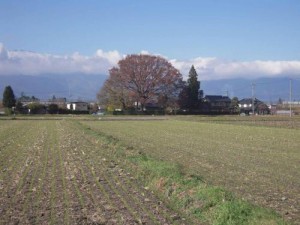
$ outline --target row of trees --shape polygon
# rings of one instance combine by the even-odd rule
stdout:
[[[175,68],[165,59],[159,56],[145,55],[128,55],[127,57],[119,61],[118,66],[109,70],[109,77],[106,81],[98,94],[99,103],[109,108],[116,108],[125,110],[133,108],[143,111],[147,104],[154,103],[164,109],[168,108],[176,109],[180,108],[191,109],[198,109],[200,106],[200,100],[203,93],[200,89],[200,83],[197,78],[197,74],[194,67],[192,65],[187,82],[184,82],[181,73]]]
[[[198,81],[198,76],[194,66],[192,66],[189,72],[189,76],[188,77],[187,82],[185,82],[183,87],[178,97],[178,103],[181,109],[182,108],[192,110],[197,110],[201,108],[201,100],[203,96],[203,92],[200,88],[200,81]]]
[[[32,114],[46,113],[55,114],[60,112],[61,111],[58,106],[57,104],[51,104],[46,107],[45,105],[39,103],[37,98],[33,97],[35,96],[30,97],[23,94],[22,95],[19,99],[16,99],[13,90],[11,86],[6,86],[3,93],[2,105],[6,110],[6,114],[17,113],[26,114],[29,112]],[[30,101],[32,102],[25,107],[21,102],[21,101]]]
[[[165,110],[168,108],[172,110],[185,109],[191,112],[200,112],[202,106],[203,92],[200,88],[200,81],[198,81],[198,75],[193,65],[190,70],[187,81],[183,81],[182,74],[165,59],[159,56],[147,55],[137,55],[133,54],[126,57],[118,62],[118,66],[109,70],[109,77],[106,81],[98,94],[99,103],[112,110],[116,109],[141,111],[145,111],[146,107],[150,104]],[[4,107],[11,108],[16,105],[19,109],[21,106],[17,103],[11,87],[7,86],[3,94],[3,103]],[[53,106],[51,112],[55,112],[59,109]],[[35,110],[39,106],[37,102],[33,106]]]

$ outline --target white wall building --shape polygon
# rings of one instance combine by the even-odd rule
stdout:
[[[88,105],[90,105],[86,102],[71,102],[67,103],[67,109],[75,111],[88,111]]]

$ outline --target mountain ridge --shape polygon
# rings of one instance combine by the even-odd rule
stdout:
[[[38,76],[23,75],[5,76],[0,76],[0,100],[5,87],[6,86],[10,85],[13,89],[16,96],[20,97],[22,93],[28,96],[34,96],[41,99],[48,99],[53,97],[54,94],[57,97],[64,97],[70,100],[96,100],[96,96],[108,76],[104,74],[93,75],[81,74],[77,74],[57,75],[49,74]],[[231,79],[201,81],[201,88],[204,92],[204,95],[227,95],[230,97],[238,97],[239,99],[252,97],[252,82],[254,85],[254,94],[258,99],[269,102],[277,102],[279,98],[287,101],[289,100],[290,80],[287,76],[282,78],[261,78],[253,80],[243,78]],[[292,82],[293,92],[293,96],[292,100],[300,101],[300,79],[293,79]]]

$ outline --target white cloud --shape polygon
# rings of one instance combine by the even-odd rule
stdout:
[[[146,50],[143,50],[139,53],[142,55],[147,55],[152,54]]]
[[[0,44],[0,75],[31,75],[54,74],[69,74],[73,73],[96,74],[107,74],[109,69],[118,64],[117,63],[123,56],[120,55],[118,51],[113,51],[105,52],[101,49],[97,50],[93,56],[86,56],[79,54],[81,53],[76,52],[71,55],[58,55],[44,54],[26,51],[8,51],[4,48],[3,44]]]
[[[96,53],[96,57],[99,57],[101,59],[108,60],[111,64],[116,65],[121,58],[122,60],[122,57],[118,51],[114,50],[115,51],[104,52],[103,50],[99,49]]]
[[[44,54],[26,51],[10,51],[5,49],[4,45],[0,43],[0,75],[31,75],[54,74],[70,74],[74,73],[95,74],[108,74],[108,70],[117,65],[118,61],[126,56],[115,50],[106,52],[100,49],[96,51],[94,55],[90,56],[84,56],[77,52],[70,55],[60,55]],[[184,77],[187,78],[191,65],[195,66],[200,80],[211,80],[237,78],[246,78],[253,79],[261,77],[277,77],[286,76],[295,77],[300,76],[300,61],[237,61],[223,60],[213,57],[200,57],[188,60],[177,60],[175,59],[169,60],[176,68],[180,70]],[[144,50],[140,54],[150,54],[148,51]]]
[[[180,70],[184,77],[187,78],[191,65],[195,65],[194,66],[197,72],[200,77],[200,80],[214,80],[236,78],[242,78],[253,79],[261,77],[281,77],[285,76],[294,77],[300,77],[300,61],[228,61],[222,60],[215,58],[197,58],[186,61],[170,60],[175,67]]]
[[[0,45],[0,60],[3,61],[8,59],[8,53],[6,49],[5,49],[3,44],[1,42]]]

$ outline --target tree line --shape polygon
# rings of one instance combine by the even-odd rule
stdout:
[[[109,111],[124,111],[146,113],[150,109],[154,109],[163,112],[177,112],[180,110],[184,110],[190,113],[201,113],[202,107],[206,105],[203,101],[203,90],[200,89],[200,81],[198,81],[198,75],[193,65],[191,67],[189,72],[187,81],[184,81],[181,73],[169,62],[161,56],[157,56],[141,54],[132,54],[119,61],[118,65],[109,70],[109,77],[105,82],[97,95],[98,101],[100,105],[105,107]],[[3,106],[10,110],[13,108],[19,110],[23,107],[17,102],[11,87],[7,86],[4,91],[3,96]],[[42,106],[33,103],[31,107],[33,107],[33,111],[38,111],[37,108]],[[49,107],[51,112],[57,112],[57,107],[53,105]],[[234,97],[233,108],[237,108],[238,99]]]
[[[140,55],[133,54],[127,56],[118,62],[118,66],[112,68],[109,72],[109,76],[97,96],[100,104],[106,106],[109,110],[118,109],[127,110],[131,109],[137,111],[146,111],[148,105],[153,105],[164,110],[168,109],[175,110],[182,108],[190,110],[197,110],[201,108],[201,99],[203,95],[203,91],[200,88],[200,82],[194,66],[191,67],[187,82],[183,81],[182,74],[169,62],[165,59],[159,56],[147,55],[140,54]]]
[[[11,86],[6,86],[3,93],[2,104],[5,109],[5,114],[9,115],[14,114],[47,114],[45,113],[52,114],[71,114],[69,113],[76,114],[82,114],[82,112],[77,112],[73,110],[69,110],[65,108],[59,107],[59,105],[54,103],[47,105],[41,104],[39,99],[33,96],[27,96],[22,93],[20,98],[16,98],[12,88]],[[24,105],[23,106],[22,102],[28,102],[28,104]],[[55,98],[55,96],[52,97]]]

